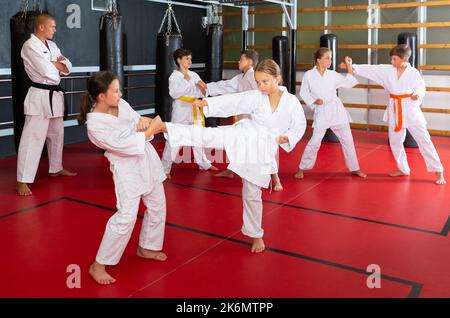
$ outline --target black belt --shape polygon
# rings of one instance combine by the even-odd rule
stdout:
[[[68,117],[67,116],[66,98],[65,91],[61,86],[57,85],[50,85],[32,82],[31,81],[31,86],[40,89],[49,90],[49,99],[51,112],[52,116],[54,116],[53,107],[53,103],[52,99],[54,91],[59,92],[63,92],[64,96],[64,118]]]

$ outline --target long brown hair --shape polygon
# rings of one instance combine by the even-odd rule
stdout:
[[[279,85],[282,85],[282,81],[281,72],[279,65],[272,59],[262,59],[257,65],[255,69],[255,72],[262,72],[266,74],[270,75],[279,79]]]
[[[111,83],[118,78],[115,74],[109,71],[101,71],[92,75],[89,79],[87,85],[87,92],[83,94],[80,104],[80,112],[77,119],[79,125],[83,125],[86,121],[86,117],[95,103],[98,95],[102,93],[106,93]]]
[[[328,48],[326,47],[322,47],[315,51],[315,52],[313,56],[313,65],[314,67],[317,63],[317,60],[322,58],[327,52],[331,52],[332,51]]]

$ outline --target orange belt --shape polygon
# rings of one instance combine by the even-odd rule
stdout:
[[[390,98],[394,99],[393,109],[394,111],[394,121],[395,125],[394,130],[395,132],[399,132],[402,128],[402,99],[409,98],[414,94],[408,94],[398,95],[390,94]]]

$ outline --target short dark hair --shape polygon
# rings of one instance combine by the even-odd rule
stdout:
[[[259,56],[258,52],[254,50],[249,49],[247,50],[241,51],[241,55],[245,55],[246,57],[247,58],[253,61],[253,65],[256,67],[257,63],[258,65]]]
[[[411,48],[405,44],[400,44],[391,49],[390,54],[390,56],[394,56],[394,55],[404,59],[405,57],[408,58],[411,56]]]
[[[180,48],[176,50],[175,51],[173,54],[173,58],[178,67],[179,65],[177,59],[186,56],[192,56],[192,52],[190,50],[182,48]]]

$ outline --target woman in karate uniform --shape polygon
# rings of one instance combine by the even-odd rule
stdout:
[[[166,179],[160,159],[154,148],[148,141],[152,139],[155,129],[150,118],[142,117],[130,107],[128,103],[122,99],[117,77],[112,72],[105,71],[94,74],[88,81],[88,91],[82,99],[78,120],[80,125],[86,122],[89,140],[98,147],[105,150],[105,156],[110,162],[110,169],[113,175],[118,210],[108,221],[104,235],[94,263],[90,266],[89,273],[98,284],[107,284],[114,283],[115,279],[106,272],[105,265],[116,265],[119,261],[131,236],[136,220],[141,198],[147,208],[143,219],[137,252],[137,256],[144,258],[162,261],[166,260],[166,255],[161,251],[163,244],[166,213],[166,206],[164,190],[162,183]]]
[[[169,144],[174,144],[178,146],[194,144],[200,146],[226,150],[230,163],[228,168],[242,178],[243,186],[243,222],[242,233],[252,238],[253,242],[251,251],[257,253],[264,250],[262,222],[262,208],[261,187],[268,188],[271,181],[271,175],[278,172],[276,157],[278,150],[278,144],[287,152],[291,151],[302,137],[306,127],[306,121],[303,109],[295,96],[287,92],[285,88],[279,86],[281,79],[279,66],[272,60],[264,60],[259,63],[255,70],[255,77],[259,90],[254,90],[241,93],[213,97],[195,101],[193,106],[202,107],[206,117],[228,117],[233,115],[246,114],[250,115],[250,119],[243,119],[231,126],[223,126],[216,128],[199,129],[199,126],[174,126],[168,123],[165,129],[169,132],[168,137]]]
[[[192,54],[190,50],[182,49],[177,49],[173,55],[175,63],[179,66],[179,70],[174,70],[169,79],[169,94],[173,99],[172,107],[171,122],[176,123],[200,125],[204,125],[203,116],[200,109],[193,107],[191,103],[182,99],[203,97],[206,93],[205,88],[206,84],[201,79],[198,74],[189,70],[192,65]],[[170,173],[173,162],[179,151],[179,148],[171,148],[166,142],[162,157],[162,163],[167,177],[170,178]],[[200,170],[212,170],[217,171],[218,169],[210,164],[211,162],[207,158],[203,149],[195,147],[193,149],[195,162],[198,164]]]
[[[298,171],[296,172],[295,177],[302,180],[304,176],[304,170],[308,170],[314,167],[320,146],[327,129],[331,128],[338,138],[341,144],[345,160],[346,166],[352,174],[365,178],[367,175],[360,170],[349,123],[351,120],[350,116],[343,104],[337,95],[337,88],[350,88],[356,85],[358,81],[352,74],[351,67],[348,76],[344,76],[332,70],[328,70],[331,64],[332,51],[327,48],[321,48],[315,52],[314,57],[315,67],[304,74],[300,91],[300,96],[310,108],[314,111],[313,134],[306,147],[302,156]]]
[[[384,121],[388,121],[389,141],[392,153],[397,163],[398,170],[391,173],[390,176],[401,176],[410,174],[410,168],[408,164],[405,150],[403,145],[406,135],[406,127],[419,146],[419,150],[426,163],[427,171],[436,173],[436,184],[442,185],[446,183],[443,172],[443,167],[426,126],[426,121],[420,107],[426,91],[425,83],[418,70],[412,67],[408,62],[411,52],[410,48],[403,44],[395,47],[390,51],[391,61],[391,65],[352,65],[351,58],[346,57],[346,64],[341,63],[340,67],[349,69],[352,66],[356,75],[365,77],[382,85],[390,94],[390,99],[384,115]]]

